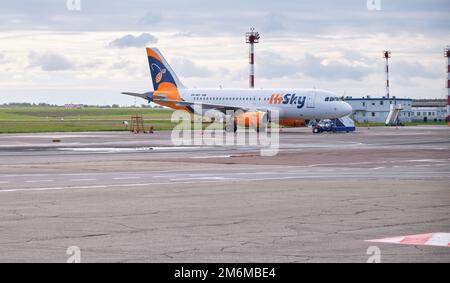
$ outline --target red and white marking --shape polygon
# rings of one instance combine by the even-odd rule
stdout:
[[[249,84],[250,88],[254,88],[255,86],[255,71],[254,66],[255,62],[254,49],[254,43],[251,43],[250,45],[250,49],[249,54],[250,52],[249,59],[249,63],[250,67],[249,72]]]
[[[426,234],[412,235],[396,237],[381,239],[369,240],[365,242],[386,243],[396,244],[413,245],[433,246],[446,247],[450,247],[450,233],[429,233],[431,234]]]
[[[450,46],[447,46],[445,50],[444,51],[444,55],[447,59],[448,63],[447,74],[447,92],[448,90],[447,97],[447,121],[450,122]]]

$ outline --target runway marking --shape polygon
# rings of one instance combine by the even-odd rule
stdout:
[[[411,235],[405,236],[395,237],[380,239],[371,240],[367,240],[366,242],[385,243],[411,245],[437,246],[442,247],[450,247],[450,233],[430,233],[428,234]]]
[[[95,181],[98,179],[72,179],[68,181],[73,182],[84,182],[91,181]]]
[[[340,163],[326,163],[306,165],[292,166],[280,166],[260,165],[252,167],[246,167],[243,169],[250,170],[256,170],[264,168],[264,170],[274,170],[279,169],[284,170],[288,168],[290,169],[301,168],[308,168],[326,166],[340,166],[339,170],[345,169],[347,168],[342,168],[343,166],[356,165],[386,164],[386,160],[381,162],[362,162]],[[152,171],[130,172],[102,172],[102,174],[129,174],[138,175],[142,174],[151,176],[151,174],[171,173],[178,172],[191,172],[195,170],[212,171],[216,170],[220,172],[227,171],[239,171],[242,167],[238,168],[204,168],[185,170],[172,170]],[[57,176],[82,176],[97,175],[100,173],[96,172],[97,173],[79,173],[47,174],[20,174],[0,175],[0,178],[17,177],[34,177]],[[439,166],[449,165],[448,163],[450,159],[424,159],[422,160],[404,160],[392,161],[389,163],[397,163],[420,162],[433,162],[446,163]],[[251,174],[249,173],[243,173],[246,174]]]
[[[60,151],[87,152],[96,152],[103,153],[108,152],[106,153],[126,152],[133,152],[150,151],[154,149],[150,147],[139,147],[131,148],[133,147],[125,148],[102,147],[94,148],[86,148],[80,147],[82,148],[56,148],[56,150]]]
[[[27,183],[39,183],[50,182],[54,182],[54,180],[30,180],[28,181],[24,181]]]
[[[165,175],[149,175],[149,177],[154,178],[165,178],[169,176],[174,176],[172,174],[169,174]]]
[[[202,177],[184,178],[174,178],[169,180],[172,181],[176,181],[193,180],[230,180],[234,179],[235,180],[239,180],[234,178],[220,177],[216,177],[212,176],[210,177]]]
[[[226,170],[219,172],[207,174],[175,174],[171,171],[164,175],[153,175],[149,174],[145,175],[146,179],[151,178],[163,178],[165,180],[171,178],[172,182],[182,180],[210,180],[216,178],[224,178],[227,180],[239,180],[244,181],[248,180],[243,176],[255,176],[266,175],[270,176],[277,175],[279,176],[276,178],[293,176],[294,178],[312,177],[307,174],[321,174],[322,179],[324,177],[332,176],[336,178],[346,178],[350,177],[361,178],[368,176],[371,176],[368,170],[376,171],[381,169],[372,168],[364,169],[361,171],[356,168],[355,169],[347,170],[340,169],[338,175],[335,176],[332,174],[338,170],[334,169],[328,169],[318,170],[315,172],[308,170],[291,170],[287,172],[269,171],[235,172],[235,170],[230,171]],[[113,177],[109,175],[113,174],[116,175],[116,173],[111,173],[107,173],[101,174],[102,178],[106,180],[132,180],[144,178],[144,176],[140,177]],[[406,167],[401,171],[402,174],[414,176],[421,171],[409,170],[414,167]],[[81,178],[77,179],[70,179],[71,182],[93,181],[102,180],[98,178]],[[432,178],[438,177],[444,173],[431,171],[426,173],[426,176]],[[387,171],[384,176],[387,177],[397,176],[398,171]],[[25,182],[29,183],[50,182],[57,182],[53,180],[33,180]],[[441,178],[448,178],[449,174],[445,176]],[[268,170],[267,166],[262,169]],[[11,182],[10,180],[2,182]],[[99,175],[99,172],[94,175]],[[262,179],[254,179],[257,180],[264,180]],[[137,173],[133,173],[134,176]]]
[[[189,157],[192,159],[206,159],[221,158],[231,158],[231,155],[220,155],[216,156],[205,156]]]
[[[432,159],[419,159],[415,160],[408,160],[411,162],[446,162],[446,160]]]
[[[9,184],[9,181],[0,181],[0,184]]]
[[[369,168],[372,170],[379,170],[387,168],[385,167],[378,167],[374,168]]]
[[[214,149],[216,147],[183,147],[172,146],[168,147],[94,147],[90,148],[86,147],[74,148],[55,148],[59,151],[78,152],[86,152],[105,153],[138,152],[153,151],[158,150],[162,151],[166,150],[177,151],[184,150],[189,151],[193,151],[201,149],[204,150]]]
[[[249,182],[254,181],[277,180],[299,179],[316,178],[322,176],[310,175],[312,176],[283,177],[265,178],[243,179],[234,179],[212,180],[207,180],[203,181],[196,179],[191,181],[181,182],[165,182],[145,183],[123,184],[94,185],[90,186],[74,186],[58,187],[36,188],[14,189],[10,189],[0,190],[0,193],[21,192],[46,191],[57,191],[75,189],[95,189],[118,188],[130,188],[137,187],[154,186],[182,184],[209,184],[214,183],[237,182]]]
[[[74,173],[70,174],[66,173],[62,174],[24,174],[4,175],[0,175],[0,178],[29,177],[44,177],[49,176],[56,177],[63,177],[67,176],[72,177],[78,176],[80,177],[85,176],[89,178],[78,178],[81,179],[85,179],[92,180],[88,176],[100,176],[110,177],[110,175],[125,175],[129,174],[137,176],[131,178],[141,178],[145,177],[164,178],[168,176],[173,177],[177,175],[200,176],[208,176],[216,174],[224,174],[222,173],[237,175],[244,175],[263,174],[264,172],[273,174],[279,171],[276,170],[285,169],[292,169],[281,173],[286,174],[311,173],[309,170],[301,170],[304,169],[309,169],[302,166],[273,166],[261,165],[254,167],[249,167],[241,168],[243,167],[223,168],[202,168],[186,170],[147,171],[137,172],[106,172],[84,173]],[[353,168],[325,169],[326,167],[317,171],[322,172],[331,172],[339,170],[340,172],[345,171],[349,172],[349,174],[365,174],[365,172],[359,172],[359,168]],[[398,165],[396,166],[392,166],[392,168],[412,168],[414,166]],[[433,164],[432,166],[450,166],[448,163],[442,164]],[[202,174],[195,174],[194,171],[205,171],[208,173]],[[246,169],[249,172],[238,172]],[[415,173],[411,170],[404,173]],[[417,165],[421,167],[429,167],[429,166]],[[436,173],[430,170],[429,174]]]

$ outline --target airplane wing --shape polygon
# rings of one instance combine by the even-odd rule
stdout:
[[[149,99],[149,95],[153,93],[149,92],[151,93],[140,93],[126,92],[122,92],[122,94],[129,95],[129,96],[133,96],[145,99],[149,100],[147,99]]]
[[[154,102],[157,103],[161,102],[162,103],[168,103],[173,104],[177,106],[192,106],[196,105],[200,106],[204,109],[212,109],[217,110],[225,114],[229,110],[238,111],[236,110],[241,110],[245,112],[251,111],[251,109],[244,107],[235,106],[227,105],[223,105],[204,103],[180,101],[171,100],[163,99],[155,99]]]

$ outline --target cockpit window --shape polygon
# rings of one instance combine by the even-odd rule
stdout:
[[[339,97],[326,97],[325,100],[325,102],[340,101],[344,101],[344,99]]]

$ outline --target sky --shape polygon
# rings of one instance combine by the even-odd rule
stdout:
[[[123,91],[142,92],[153,90],[145,50],[146,46],[159,48],[185,85],[192,87],[212,87],[237,88],[248,87],[248,47],[245,43],[245,32],[254,27],[261,35],[260,43],[256,47],[256,87],[261,88],[319,88],[333,91],[340,95],[359,97],[368,95],[381,97],[386,93],[383,50],[391,50],[391,96],[416,98],[444,98],[447,92],[445,88],[447,63],[443,55],[444,46],[450,45],[450,0],[320,0],[314,1],[284,0],[273,1],[259,0],[232,0],[222,1],[200,0],[129,1],[109,0],[0,0],[0,103],[21,102],[63,104],[69,103],[134,105],[135,99],[119,94]]]

